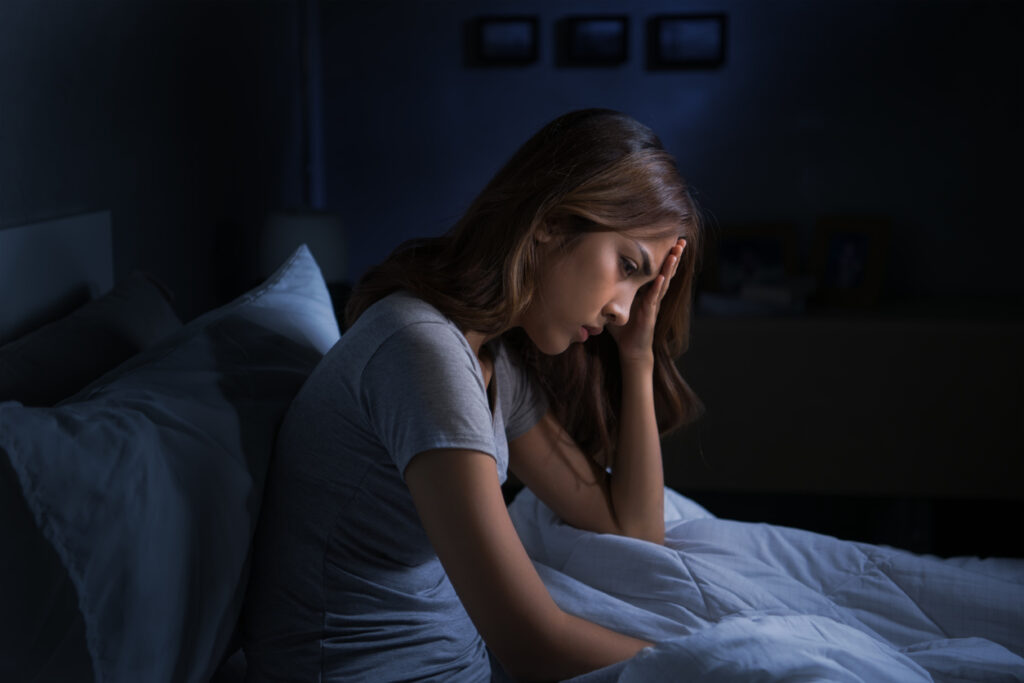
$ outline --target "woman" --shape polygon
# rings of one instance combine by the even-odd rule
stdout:
[[[250,680],[487,680],[509,674],[518,679],[564,679],[627,659],[649,644],[563,613],[551,599],[511,525],[500,486],[509,470],[569,524],[596,531],[628,535],[660,543],[663,538],[663,488],[659,433],[694,418],[700,406],[672,362],[685,346],[701,228],[695,208],[670,156],[650,130],[622,113],[587,109],[559,117],[531,138],[491,181],[452,230],[442,237],[408,242],[365,276],[347,304],[348,330],[309,378],[284,419],[266,492],[243,625]]]

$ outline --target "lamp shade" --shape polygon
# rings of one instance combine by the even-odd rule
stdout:
[[[265,277],[274,272],[295,249],[302,244],[306,244],[320,267],[324,280],[329,283],[344,282],[348,275],[347,263],[348,255],[346,235],[340,218],[334,213],[319,211],[296,211],[292,212],[275,212],[268,214],[259,239],[258,266],[260,277]]]

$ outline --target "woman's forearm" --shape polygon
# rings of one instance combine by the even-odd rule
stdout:
[[[539,637],[528,652],[521,657],[512,659],[507,667],[517,680],[532,681],[561,680],[584,674],[631,658],[644,648],[654,644],[622,634],[562,611],[560,618],[553,620],[537,633]]]
[[[653,390],[653,359],[623,359],[622,372],[622,401],[617,449],[610,479],[610,492],[614,515],[618,524],[625,535],[660,543],[664,542],[664,485],[661,449],[655,413]]]

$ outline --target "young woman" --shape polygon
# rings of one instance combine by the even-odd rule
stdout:
[[[500,488],[509,470],[566,522],[581,528],[663,542],[663,486],[659,434],[694,418],[700,405],[674,367],[674,358],[686,348],[691,295],[702,232],[695,207],[670,155],[650,130],[628,116],[606,109],[565,114],[540,130],[507,162],[448,234],[405,244],[361,280],[347,306],[349,328],[307,381],[283,421],[265,496],[243,626],[250,680],[430,680],[484,681],[505,676],[530,680],[566,679],[629,658],[649,644],[564,613],[553,602],[513,529]]]

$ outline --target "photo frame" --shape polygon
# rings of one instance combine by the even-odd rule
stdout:
[[[713,242],[709,243],[701,285],[704,290],[731,296],[743,296],[753,290],[781,287],[786,287],[797,274],[798,262],[798,237],[795,225],[783,223],[764,223],[724,226]]]
[[[628,38],[629,18],[624,15],[579,15],[565,18],[558,23],[558,65],[563,66],[583,67],[592,66],[614,66],[626,62],[628,58]]]
[[[661,70],[707,68],[716,68],[725,63],[728,16],[724,13],[706,13],[702,14],[679,14],[654,16],[647,22],[647,69],[652,70]]]
[[[891,227],[888,219],[873,217],[854,217],[832,216],[819,218],[816,222],[812,250],[812,270],[817,281],[816,302],[826,305],[853,307],[869,307],[877,303],[882,289]]]
[[[523,66],[537,62],[539,51],[539,19],[534,15],[479,16],[468,24],[466,32],[466,65],[480,67]]]

